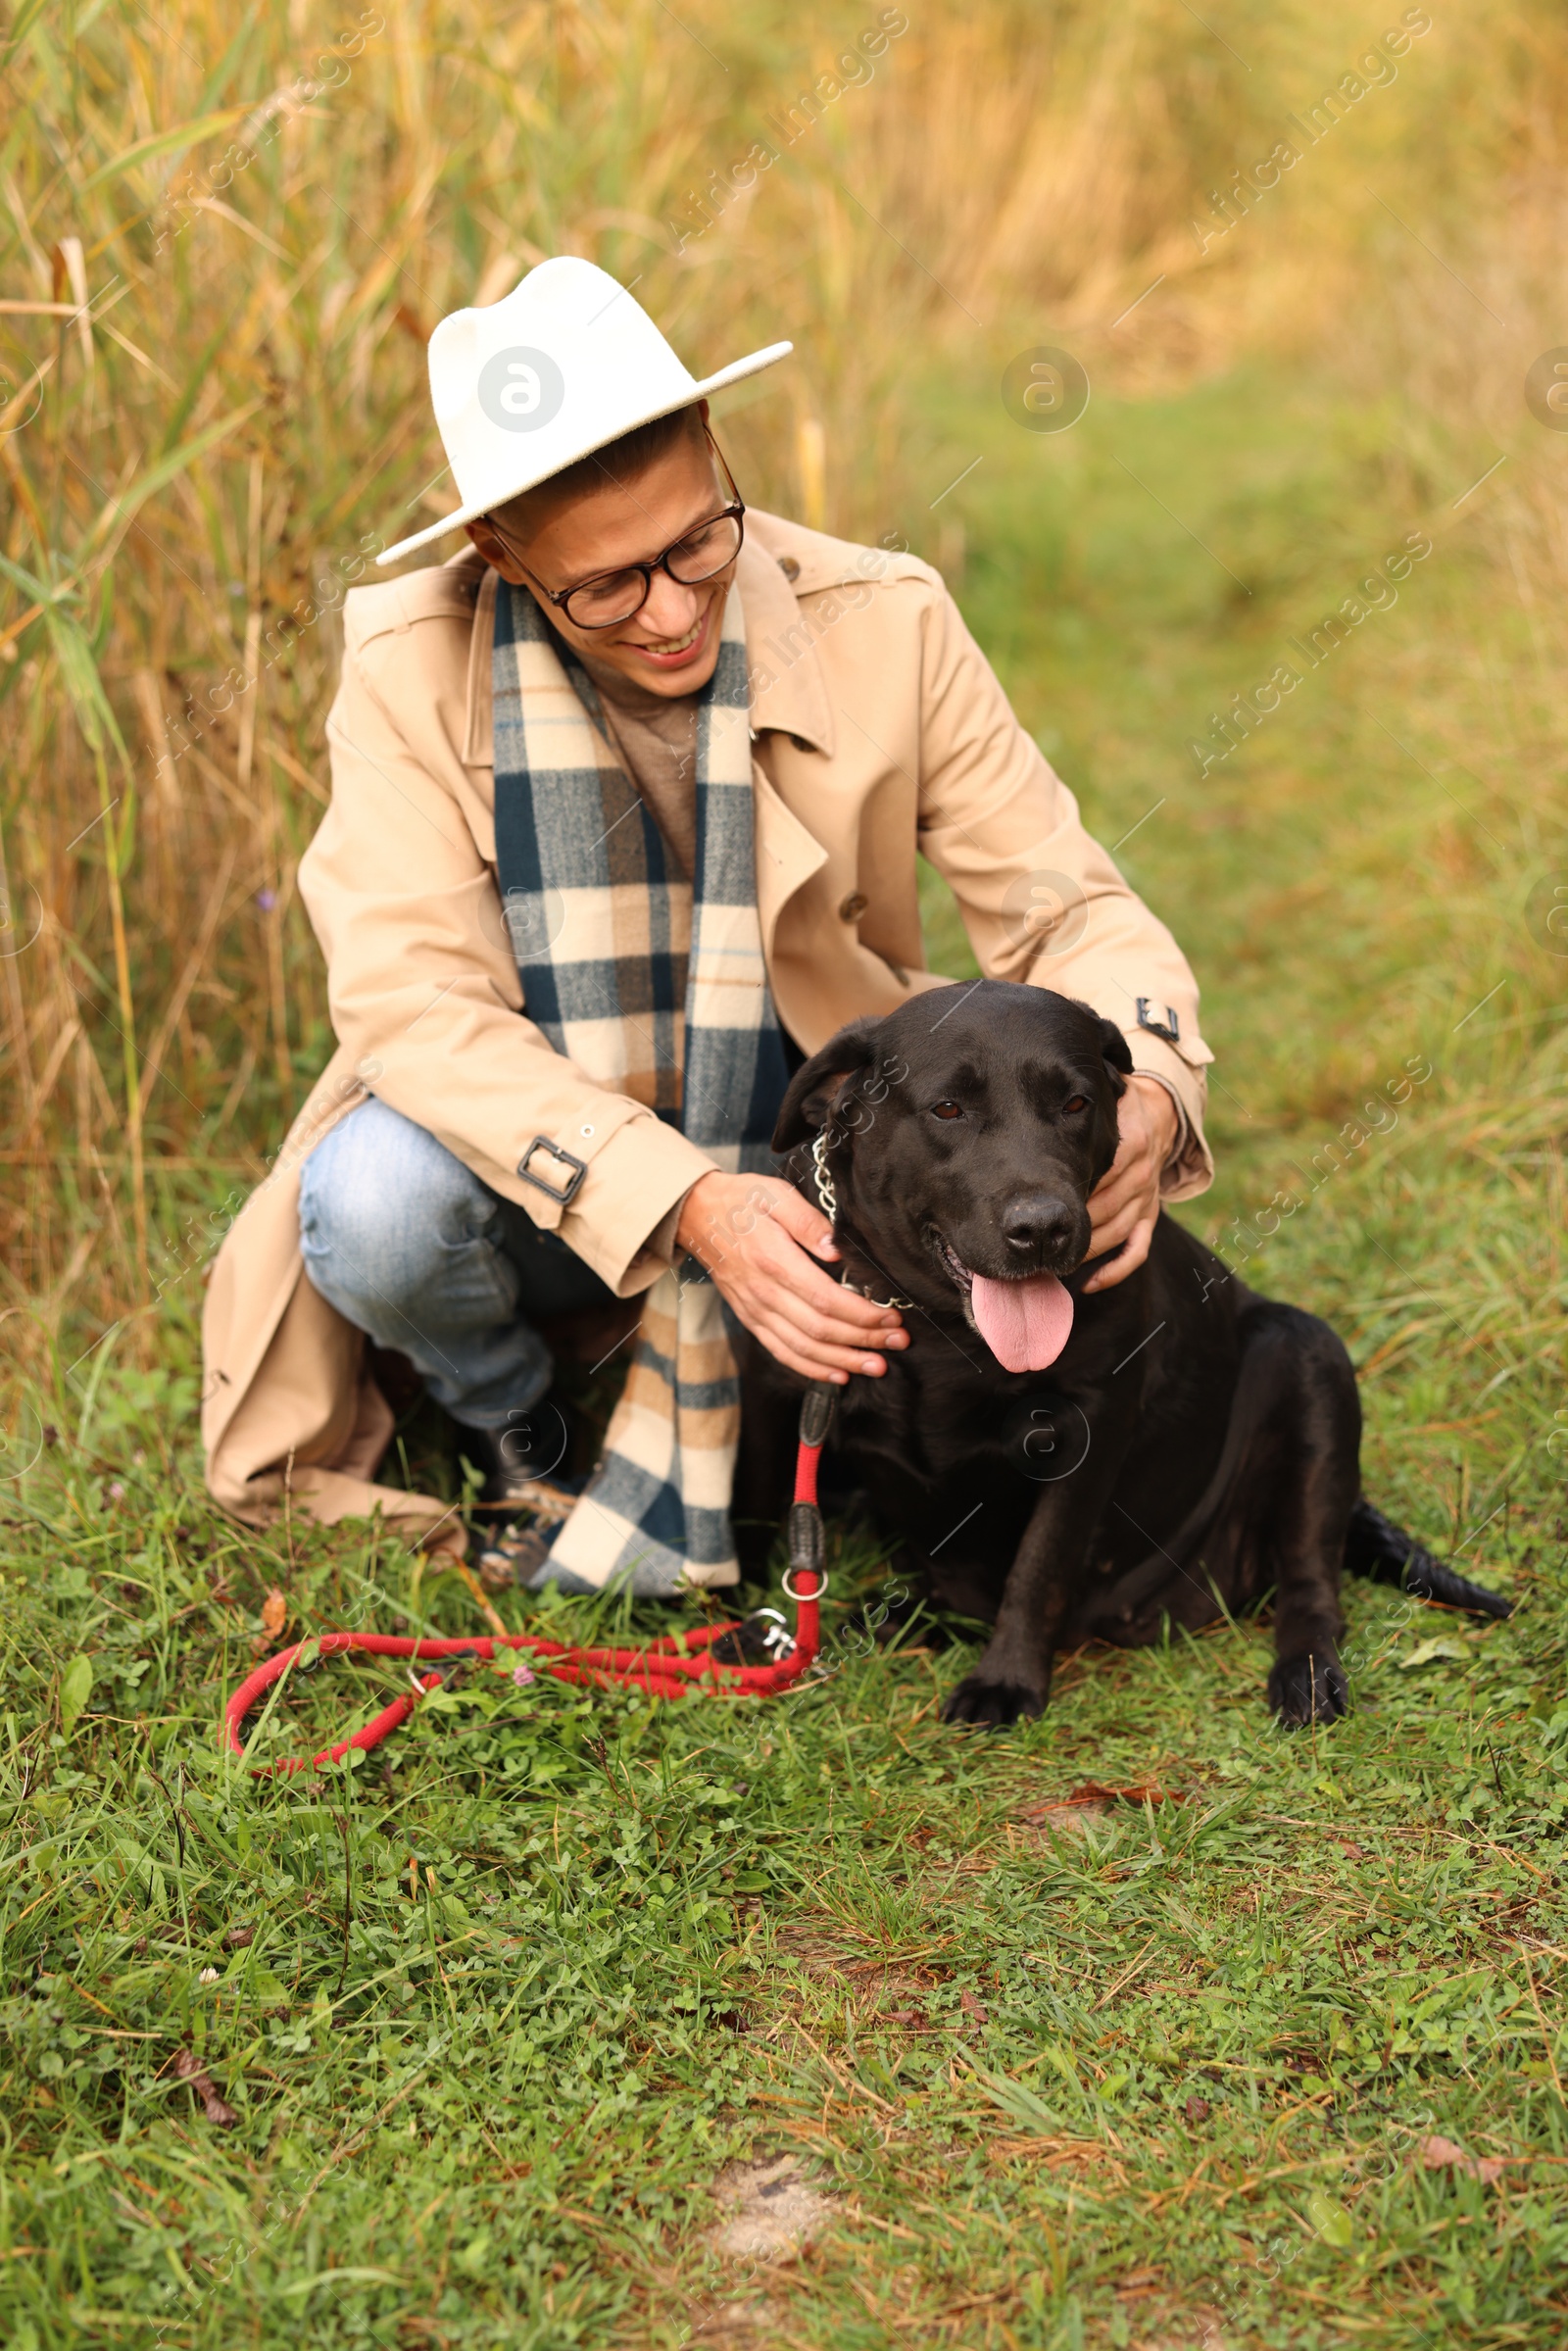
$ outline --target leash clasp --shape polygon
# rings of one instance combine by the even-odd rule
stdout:
[[[760,1659],[775,1664],[781,1662],[794,1647],[794,1637],[788,1622],[779,1610],[761,1606],[714,1640],[709,1653],[718,1663],[730,1666],[742,1666]]]

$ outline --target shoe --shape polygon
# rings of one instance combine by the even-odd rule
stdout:
[[[574,1504],[576,1481],[559,1474],[575,1438],[574,1415],[554,1395],[548,1395],[498,1430],[459,1423],[462,1452],[485,1477],[471,1509],[483,1545],[477,1562],[481,1580],[493,1591],[515,1585],[530,1588],[548,1560],[550,1543]]]
[[[476,1507],[487,1512],[533,1504],[537,1488],[565,1492],[573,1483],[566,1469],[578,1432],[576,1412],[552,1390],[528,1408],[514,1410],[504,1428],[481,1428],[459,1423],[463,1451],[485,1475]]]
[[[568,1595],[586,1596],[600,1590],[554,1557],[552,1544],[565,1514],[551,1523],[526,1523],[521,1516],[504,1525],[496,1532],[487,1529],[476,1564],[481,1582],[492,1592],[514,1588],[537,1593],[552,1587]],[[639,1598],[680,1599],[691,1591],[681,1566],[640,1561],[614,1579],[612,1588]],[[569,1507],[573,1496],[559,1497]],[[549,1490],[538,1489],[541,1500]]]
[[[472,1509],[484,1542],[477,1563],[481,1580],[494,1591],[514,1587],[537,1592],[550,1585],[570,1595],[588,1595],[598,1589],[553,1558],[551,1548],[558,1531],[571,1513],[586,1479],[564,1474],[561,1465],[571,1458],[580,1424],[574,1408],[554,1390],[501,1430],[460,1425],[464,1453],[485,1472],[485,1483]],[[613,1581],[639,1598],[678,1598],[689,1590],[682,1567],[640,1561]]]

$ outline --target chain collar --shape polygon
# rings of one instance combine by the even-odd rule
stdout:
[[[826,1164],[826,1131],[818,1128],[811,1150],[810,1160],[814,1187],[822,1212],[836,1228],[838,1212],[836,1188]],[[858,1294],[867,1296],[869,1303],[896,1309],[910,1308],[915,1304],[913,1300],[896,1294],[885,1300],[869,1299],[869,1294]],[[845,1287],[854,1288],[846,1279]]]
[[[836,1190],[825,1161],[826,1132],[825,1127],[817,1131],[811,1150],[810,1160],[819,1205],[831,1224],[836,1225],[838,1209]]]

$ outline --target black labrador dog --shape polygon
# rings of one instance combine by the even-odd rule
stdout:
[[[1346,1568],[1482,1614],[1507,1615],[1508,1605],[1447,1570],[1360,1497],[1358,1391],[1346,1347],[1324,1320],[1255,1294],[1180,1225],[1161,1214],[1147,1262],[1114,1289],[1082,1295],[1090,1196],[1117,1150],[1117,1103],[1132,1064],[1122,1033],[1081,1003],[1038,988],[989,981],[922,995],[888,1018],[851,1023],[795,1073],[773,1138],[790,1177],[831,1216],[849,1283],[869,1297],[898,1300],[912,1341],[879,1379],[855,1378],[838,1394],[831,1440],[936,1603],[996,1626],[988,1647],[947,1703],[948,1720],[997,1726],[1044,1711],[1054,1653],[1096,1638],[1130,1645],[1157,1641],[1166,1623],[1196,1629],[1274,1596],[1276,1651],[1267,1696],[1287,1725],[1333,1720],[1347,1709],[1339,1586]],[[802,1382],[754,1343],[748,1347],[737,1514],[776,1520],[792,1461]]]

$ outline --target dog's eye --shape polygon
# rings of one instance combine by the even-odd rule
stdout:
[[[964,1116],[961,1105],[950,1100],[943,1100],[931,1105],[932,1114],[947,1121]]]
[[[1069,1099],[1063,1106],[1063,1114],[1074,1114],[1088,1108],[1087,1099],[1079,1095]]]

